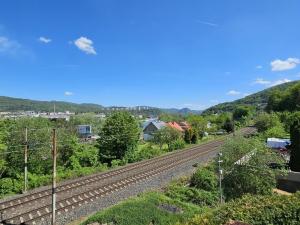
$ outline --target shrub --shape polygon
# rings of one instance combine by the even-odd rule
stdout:
[[[171,151],[179,149],[183,149],[185,147],[185,143],[182,139],[178,139],[174,141],[169,144],[169,151]]]
[[[267,114],[269,113],[260,113],[255,120],[255,125],[258,130],[258,132],[262,132],[266,131],[271,128],[274,127],[278,126],[280,123],[280,121],[278,117],[275,113]]]
[[[196,173],[193,174],[191,178],[191,186],[208,191],[212,191],[216,190],[218,183],[216,174],[212,171],[204,167],[197,170]]]
[[[285,130],[282,124],[280,124],[276,126],[271,128],[266,131],[265,131],[263,135],[265,139],[269,137],[284,138],[288,136],[288,135]]]
[[[275,173],[270,169],[270,171],[261,169],[254,168],[243,165],[244,166],[235,166],[233,170],[226,176],[225,176],[223,181],[224,193],[227,199],[238,198],[247,193],[256,194],[266,195],[272,193],[272,189],[276,187]]]
[[[225,224],[231,220],[235,220],[254,225],[284,224],[285,225],[295,225],[299,224],[300,218],[300,194],[299,192],[295,194],[290,196],[283,195],[281,196],[275,194],[270,196],[257,196],[247,195],[240,199],[235,200],[228,203],[220,207],[215,210],[196,216],[189,222],[185,225],[214,225]]]
[[[166,191],[166,195],[172,199],[175,199],[180,201],[187,202],[195,204],[199,206],[214,206],[219,200],[219,196],[218,192],[214,191],[210,192],[211,191],[200,190],[196,188],[192,187],[188,187],[177,185],[170,185]]]

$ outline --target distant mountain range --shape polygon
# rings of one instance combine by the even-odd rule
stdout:
[[[101,105],[88,103],[84,103],[80,104],[68,102],[60,101],[40,101],[27,99],[15,98],[10,97],[0,96],[0,112],[7,111],[11,112],[20,111],[32,111],[53,112],[55,105],[55,110],[61,112],[68,111],[78,113],[93,112],[98,113],[103,112],[107,112],[119,110],[126,110],[131,111],[135,113],[139,113],[143,114],[156,116],[162,113],[181,114],[181,115],[194,114],[207,114],[233,111],[238,105],[249,105],[254,106],[258,109],[263,109],[266,105],[269,97],[271,93],[275,90],[284,90],[297,83],[300,81],[294,81],[272,87],[248,96],[244,98],[231,102],[222,103],[209,108],[204,111],[194,110],[187,108],[178,109],[174,108],[159,108],[146,106],[126,107],[113,106],[111,107],[105,107]]]
[[[211,107],[202,112],[204,113],[202,114],[207,114],[225,112],[232,112],[237,106],[242,105],[246,105],[255,106],[258,110],[263,109],[266,107],[270,94],[274,91],[277,90],[282,91],[280,90],[285,90],[290,87],[300,82],[300,81],[294,81],[268,88],[264,90],[237,100],[235,101],[222,103]]]
[[[55,106],[55,111],[60,112],[68,111],[77,113],[94,112],[96,113],[113,111],[120,110],[125,110],[144,113],[151,115],[158,115],[162,113],[187,114],[193,113],[196,114],[200,114],[202,111],[192,110],[188,108],[178,109],[174,108],[168,109],[159,108],[147,106],[125,107],[114,106],[110,107],[105,107],[101,105],[88,103],[84,103],[80,104],[68,102],[60,101],[42,101],[26,99],[8,97],[4,96],[0,96],[0,112],[6,111],[10,112],[21,111],[30,111],[53,112]]]

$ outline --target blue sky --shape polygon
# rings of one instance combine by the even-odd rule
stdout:
[[[106,106],[113,105],[131,106],[138,105],[146,105],[162,107],[189,107],[195,109],[202,109],[214,104],[239,98],[279,83],[300,79],[300,1],[296,0],[283,1],[275,0],[209,0],[205,1],[193,0],[153,0],[149,1],[131,0],[81,0],[73,1],[69,0],[33,1],[2,0],[0,11],[0,95],[43,100],[61,100],[81,103],[86,102],[102,104]]]

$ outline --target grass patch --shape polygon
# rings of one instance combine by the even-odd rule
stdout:
[[[161,193],[157,192],[151,192],[140,195],[142,196],[129,199],[117,205],[100,212],[92,216],[86,221],[81,225],[86,225],[94,222],[105,223],[113,222],[114,224],[123,225],[139,225],[143,224],[147,225],[151,223],[151,222],[156,225],[163,225],[174,224],[179,221],[180,222],[184,222],[193,217],[194,213],[201,213],[205,211],[203,209],[195,205],[188,203],[184,203],[170,198]],[[161,207],[159,207],[163,205],[169,205],[181,209],[181,213],[173,213]]]

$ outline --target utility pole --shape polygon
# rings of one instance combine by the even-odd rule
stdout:
[[[54,225],[56,224],[55,220],[57,219],[55,218],[56,212],[56,129],[53,129],[52,140],[52,147],[53,165],[53,169],[52,186],[52,225]]]
[[[28,129],[26,126],[25,131],[25,139],[24,156],[24,193],[28,192],[27,191],[28,183],[28,166],[27,168],[28,164]]]
[[[221,160],[222,153],[220,151],[218,154],[218,158],[219,174],[219,184],[220,200],[220,204],[224,203],[223,202],[223,198],[222,185],[222,179],[223,171],[221,167],[221,162],[222,164],[223,160]]]

